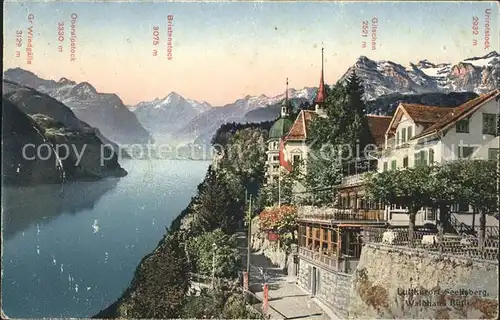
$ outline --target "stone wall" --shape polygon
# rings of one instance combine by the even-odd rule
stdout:
[[[363,247],[361,258],[353,277],[349,307],[349,318],[383,318],[480,319],[492,319],[498,317],[498,265],[492,262],[467,260],[463,258],[441,258],[435,253],[414,251],[407,248],[399,248],[377,244],[367,244]]]
[[[343,273],[331,271],[320,267],[302,258],[300,262],[298,280],[298,285],[305,289],[307,291],[312,293],[313,268],[316,268],[316,298],[317,298],[336,315],[343,319],[347,318],[351,286],[351,275]]]
[[[278,266],[283,269],[289,268],[287,269],[291,275],[293,268],[293,254],[287,254],[284,249],[280,247],[279,241],[269,241],[267,238],[267,234],[261,231],[259,225],[259,217],[257,216],[252,220],[251,233],[251,240],[252,250],[255,252],[260,253],[267,257],[273,264]]]

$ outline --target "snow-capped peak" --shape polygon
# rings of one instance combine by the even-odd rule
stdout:
[[[90,83],[86,82],[81,82],[73,87],[70,94],[73,95],[82,97],[85,96],[92,96],[97,94],[97,91]]]
[[[500,55],[495,51],[493,51],[482,57],[474,57],[463,60],[465,61],[463,62],[470,63],[475,66],[478,66],[483,67],[488,65],[500,59]]]

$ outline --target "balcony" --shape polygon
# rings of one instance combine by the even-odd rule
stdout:
[[[337,270],[337,261],[336,256],[331,255],[327,255],[323,253],[311,250],[301,247],[299,249],[299,256],[300,256],[311,261],[319,264],[329,269]]]
[[[386,224],[384,217],[384,210],[368,209],[346,209],[327,207],[320,208],[309,206],[299,207],[298,216],[299,220],[324,224],[339,223],[354,223],[377,224]]]
[[[352,175],[350,176],[346,176],[342,178],[342,182],[341,182],[343,187],[346,186],[344,187],[362,184],[364,172],[359,174]]]

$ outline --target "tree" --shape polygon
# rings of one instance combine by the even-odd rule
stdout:
[[[199,225],[204,231],[211,231],[219,228],[228,233],[232,232],[237,226],[238,221],[242,218],[242,210],[243,204],[240,199],[235,199],[232,195],[232,191],[225,180],[223,175],[216,172],[210,167],[203,184],[199,189],[194,211],[195,213],[195,224]]]
[[[227,235],[221,229],[217,229],[211,232],[203,233],[199,236],[187,240],[187,246],[192,263],[194,272],[209,276],[211,276],[213,271],[214,255],[215,257],[215,276],[219,278],[235,278],[241,266],[240,256],[237,249],[236,237]]]
[[[496,207],[497,192],[496,187],[496,181],[492,177],[492,173],[496,172],[496,164],[494,161],[476,160],[470,160],[466,161],[459,161],[454,164],[458,167],[460,174],[460,179],[463,190],[464,200],[474,207],[475,212],[480,212],[479,241],[482,246],[485,240],[486,218],[486,214],[490,212],[494,212]]]
[[[362,152],[367,144],[371,142],[371,138],[366,116],[366,107],[362,98],[364,90],[360,80],[353,72],[345,83],[337,83],[330,91],[324,105],[328,118],[317,117],[312,123],[308,133],[308,142],[312,145],[307,167],[307,180],[310,189],[334,186],[340,182],[343,161],[349,161],[365,156]]]
[[[181,241],[182,237],[180,233],[172,233],[163,239],[155,252],[144,258],[136,272],[136,276],[131,286],[135,290],[131,290],[135,293],[129,296],[127,305],[131,306],[123,316],[137,318],[175,318],[180,316],[179,311],[182,308],[184,297],[189,289],[190,269]]]
[[[262,319],[261,315],[248,309],[245,302],[245,298],[241,293],[235,292],[233,288],[217,288],[214,290],[202,290],[199,296],[192,296],[186,297],[186,302],[182,311],[182,318],[209,319]]]
[[[394,204],[403,205],[408,208],[409,220],[408,236],[410,245],[413,245],[413,240],[415,225],[415,220],[417,212],[423,207],[431,203],[429,182],[429,178],[431,174],[431,167],[427,166],[418,166],[413,168],[409,168],[402,170],[393,170],[372,174],[367,174],[365,186],[365,191],[369,199],[386,204]]]
[[[297,184],[302,182],[304,178],[302,174],[301,165],[302,167],[302,161],[293,163],[291,172],[287,172],[285,168],[279,168],[281,175],[275,179],[272,183],[263,184],[259,192],[257,204],[260,208],[276,205],[280,202],[282,204],[292,204],[293,202],[294,189]]]
[[[461,175],[463,164],[461,161],[454,161],[441,165],[432,167],[428,182],[429,191],[430,205],[434,210],[439,209],[439,222],[441,230],[452,229],[449,223],[450,206],[463,200],[465,196]]]

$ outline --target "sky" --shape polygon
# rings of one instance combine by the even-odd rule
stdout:
[[[99,91],[116,93],[129,105],[162,97],[173,91],[187,98],[208,102],[217,107],[248,95],[277,95],[284,91],[287,76],[291,87],[299,89],[318,85],[321,65],[321,46],[325,51],[325,81],[330,84],[338,80],[360,55],[376,60],[390,60],[404,65],[424,59],[434,62],[458,62],[468,57],[484,55],[493,50],[499,51],[499,5],[495,2],[233,2],[78,2],[60,1],[43,2],[4,2],[4,69],[19,67],[33,72],[42,78],[59,80],[62,76],[78,82],[88,81]],[[490,22],[490,48],[485,48],[486,9],[491,9]],[[167,56],[168,15],[172,15],[171,60]],[[31,40],[33,58],[28,65],[27,51],[29,26],[33,28]],[[153,29],[159,26],[159,45],[153,46]],[[375,47],[372,47],[373,21],[377,22]],[[71,60],[71,30],[75,33],[73,59]],[[473,35],[473,20],[476,16],[478,23],[478,35]],[[368,37],[362,37],[363,21],[367,21]],[[59,22],[64,22],[64,36],[59,38]],[[362,40],[366,41],[366,47],[362,48]],[[17,38],[17,30],[23,34]],[[156,47],[157,55],[152,54]]]

